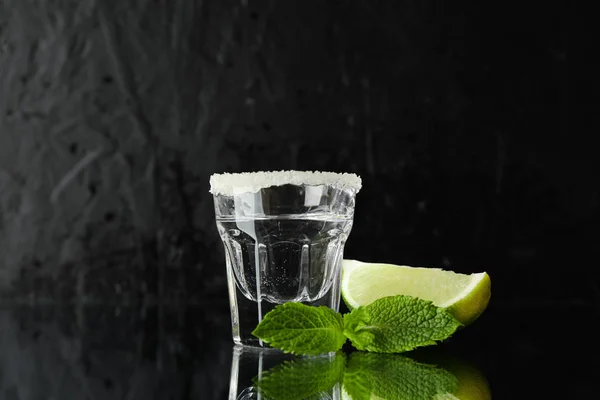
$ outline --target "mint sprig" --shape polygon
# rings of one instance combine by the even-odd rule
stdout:
[[[266,314],[252,334],[267,343],[274,347],[293,354],[316,355],[329,352],[334,352],[341,349],[346,340],[343,331],[343,320],[340,314],[325,306],[314,307],[304,305],[300,303],[289,302],[278,306]]]
[[[385,353],[399,353],[423,346],[432,345],[451,336],[461,324],[445,309],[435,306],[431,302],[409,296],[400,295],[382,298],[366,306],[357,308],[344,316],[324,306],[314,307],[292,302],[277,306],[267,314],[252,333],[260,339],[274,347],[290,353],[298,354],[315,355],[340,350],[348,337],[356,349]]]
[[[344,316],[344,333],[357,349],[383,353],[398,353],[412,350],[418,347],[432,345],[451,336],[461,324],[445,309],[435,306],[432,302],[413,297],[400,295],[381,298],[365,307],[359,307],[352,312]]]

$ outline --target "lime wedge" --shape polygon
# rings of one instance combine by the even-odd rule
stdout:
[[[448,309],[462,324],[468,325],[477,319],[487,307],[491,296],[491,283],[489,275],[485,272],[468,275],[434,268],[413,267],[389,264],[367,263],[354,260],[342,260],[342,284],[341,292],[346,305],[351,309],[361,306],[365,306],[382,297],[398,295],[407,295],[431,301],[437,306]]]

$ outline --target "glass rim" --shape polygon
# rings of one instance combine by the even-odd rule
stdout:
[[[323,185],[327,185],[335,187],[339,189],[350,189],[358,192],[362,186],[362,181],[360,177],[353,173],[342,173],[319,171],[308,171],[282,170],[280,171],[265,171],[234,173],[216,173],[210,176],[210,193],[217,195],[232,196],[236,194],[247,193],[256,193],[262,189],[289,184],[294,185],[307,185],[312,186]]]

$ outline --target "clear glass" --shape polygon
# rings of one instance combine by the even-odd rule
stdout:
[[[310,391],[310,387],[305,386],[315,379],[311,371],[316,370],[326,374],[328,370],[335,367],[336,357],[341,357],[335,353],[331,353],[318,356],[298,357],[271,349],[265,349],[235,345],[233,351],[229,391],[229,400],[261,400],[269,398],[257,387],[257,383],[269,373],[271,385],[275,385],[281,388],[301,388]],[[311,394],[310,399],[317,400],[341,400],[341,384],[338,382],[328,389],[319,391]],[[282,371],[283,363],[288,373],[277,373]],[[276,396],[275,398],[287,398],[287,396]],[[277,382],[273,379],[282,380]]]
[[[344,245],[352,228],[356,190],[349,188],[339,188],[334,185],[286,185],[266,187],[257,192],[214,196],[217,227],[225,249],[231,312],[233,340],[236,344],[264,347],[269,347],[251,334],[266,313],[277,305],[287,302],[301,302],[308,305],[318,306],[323,305],[338,311],[340,300],[340,276]]]

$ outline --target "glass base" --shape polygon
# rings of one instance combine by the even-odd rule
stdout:
[[[246,298],[231,278],[229,281],[230,299],[230,306],[232,326],[232,336],[234,344],[246,347],[251,347],[263,349],[275,349],[255,336],[252,333],[265,315],[279,304],[272,303],[265,300],[258,302]],[[329,291],[321,298],[313,302],[301,302],[310,306],[326,306],[338,312],[340,303],[340,273],[337,271],[335,279]]]

